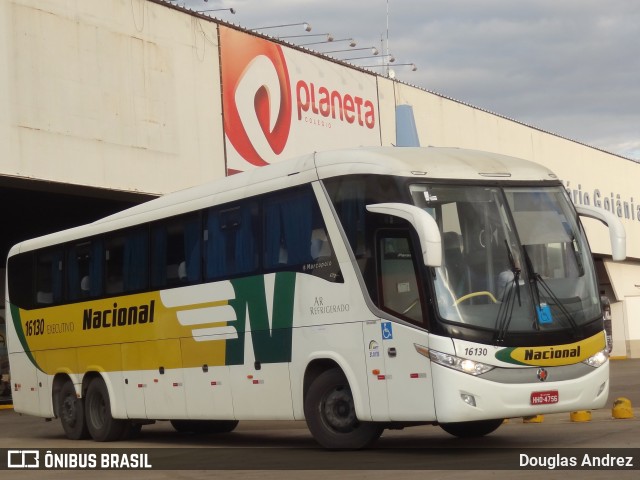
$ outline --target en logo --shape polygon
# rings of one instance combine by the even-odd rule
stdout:
[[[263,363],[277,363],[290,362],[292,354],[292,332],[296,274],[292,272],[281,272],[269,275],[271,287],[267,289],[265,275],[258,275],[180,289],[172,289],[161,291],[161,297],[163,306],[176,309],[178,322],[183,326],[190,328],[193,338],[197,343],[224,342],[224,365],[241,365],[245,363],[245,351],[249,334],[254,360]],[[187,294],[184,289],[191,289]],[[268,302],[267,295],[272,295]]]
[[[277,155],[282,152],[287,142],[291,126],[292,108],[292,96],[289,75],[282,48],[278,45],[230,28],[220,27],[222,88],[225,133],[228,140],[242,157],[252,165],[263,166],[268,164],[259,151],[264,150]]]
[[[269,319],[264,276],[255,276],[236,279],[231,281],[235,291],[235,298],[229,302],[235,311],[237,316],[236,326],[238,338],[226,340],[226,365],[240,365],[245,363],[245,337],[247,330],[251,330],[251,337],[255,360],[264,363],[275,363],[290,362],[292,355],[292,332],[296,274],[292,272],[281,272],[275,274],[274,288],[272,305],[271,326]]]

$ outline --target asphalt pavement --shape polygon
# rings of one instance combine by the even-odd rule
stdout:
[[[610,369],[610,386],[609,403],[612,403],[616,399],[621,397],[628,398],[631,402],[633,407],[640,408],[640,359],[612,359]]]

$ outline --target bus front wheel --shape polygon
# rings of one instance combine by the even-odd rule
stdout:
[[[124,437],[128,426],[128,420],[114,419],[111,414],[110,400],[107,387],[102,378],[95,378],[90,383],[87,390],[85,400],[85,410],[87,426],[91,436],[95,441],[104,442],[118,440]]]
[[[381,425],[373,422],[365,422],[359,421],[356,415],[352,393],[347,380],[341,370],[334,368],[321,373],[310,385],[304,401],[304,408],[305,418],[309,429],[315,439],[321,446],[331,449],[362,449],[370,446],[378,439],[384,429]]]
[[[68,439],[75,440],[85,439],[89,438],[89,433],[85,419],[84,406],[83,399],[77,397],[76,391],[71,381],[66,381],[62,386],[57,398],[57,413],[61,421],[65,434]]]
[[[461,438],[466,438],[481,437],[489,434],[496,430],[503,423],[503,419],[497,419],[493,420],[471,421],[466,422],[448,423],[439,424],[443,430],[452,435]]]

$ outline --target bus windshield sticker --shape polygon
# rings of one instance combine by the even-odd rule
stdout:
[[[537,316],[539,324],[549,324],[553,323],[553,319],[549,305],[545,303],[541,303],[540,305],[536,307]]]
[[[430,195],[428,191],[426,189],[424,192],[424,197],[427,202],[437,201],[438,199],[437,195]]]

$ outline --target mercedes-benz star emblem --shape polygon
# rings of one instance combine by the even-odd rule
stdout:
[[[548,371],[544,368],[538,368],[537,373],[537,378],[542,382],[546,381],[548,377]]]

